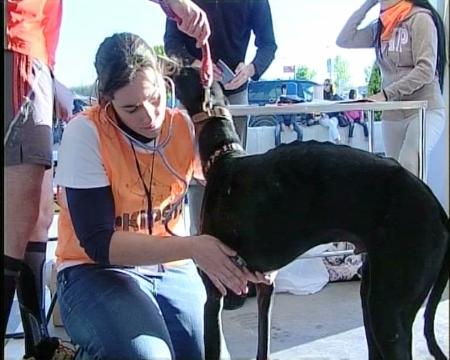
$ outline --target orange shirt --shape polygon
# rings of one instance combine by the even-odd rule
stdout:
[[[129,142],[107,119],[103,111],[97,106],[88,110],[85,114],[95,125],[98,132],[100,153],[113,193],[115,210],[115,230],[129,231],[148,234],[147,220],[147,199],[143,185],[138,173],[132,149]],[[152,215],[154,220],[153,235],[168,236],[163,223],[164,215],[169,210],[169,206],[181,198],[187,186],[169,170],[159,155],[155,153],[152,176],[151,171],[151,166],[153,159],[153,153],[141,153],[136,148],[136,155],[141,167],[143,179],[147,185],[151,183]],[[195,152],[193,134],[185,117],[177,110],[167,110],[166,115],[159,138],[159,145],[169,139],[163,151],[164,157],[167,162],[178,175],[188,183],[193,173],[194,159]],[[61,205],[58,227],[58,243],[56,253],[58,265],[63,261],[72,261],[82,263],[93,263],[81,246],[73,228],[68,209]],[[175,228],[184,224],[181,214],[183,200],[174,210],[169,222],[169,228],[176,233]],[[171,127],[170,116],[174,113]]]
[[[47,64],[52,69],[54,69],[56,48],[57,46],[62,18],[62,0],[7,0],[6,7],[6,49],[36,58]]]

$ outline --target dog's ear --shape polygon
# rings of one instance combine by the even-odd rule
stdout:
[[[204,98],[204,90],[201,84],[199,70],[195,68],[191,67],[183,67],[173,76],[173,80],[175,85],[175,95],[177,99],[181,102],[191,116],[198,113],[202,111],[202,106]]]
[[[224,92],[224,88],[223,84],[219,82],[214,80],[211,87],[211,95],[213,100],[213,104],[216,105],[225,105],[225,106],[229,105],[229,103],[228,99],[225,95]]]
[[[205,98],[205,92],[201,82],[199,69],[187,66],[182,68],[172,77],[175,85],[175,95],[180,102],[181,102],[188,112],[190,116],[192,116],[203,111],[203,102]],[[213,106],[219,105],[224,106],[228,105],[228,101],[224,94],[223,86],[218,81],[213,81],[211,88],[211,97]]]

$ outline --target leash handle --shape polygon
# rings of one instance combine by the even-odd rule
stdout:
[[[201,47],[202,55],[200,71],[200,76],[202,84],[205,89],[210,89],[212,84],[213,78],[213,67],[210,49],[208,41]],[[159,3],[162,9],[168,18],[175,21],[178,25],[181,24],[182,20],[179,16],[177,16],[165,0],[159,0]],[[210,100],[205,98],[205,102],[209,102]]]

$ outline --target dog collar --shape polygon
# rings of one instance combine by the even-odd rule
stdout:
[[[225,144],[220,148],[218,149],[211,155],[203,169],[203,173],[206,175],[210,168],[215,162],[219,157],[229,152],[236,151],[243,151],[243,150],[242,146],[238,143],[228,143],[230,144]]]
[[[214,106],[213,108],[209,109],[206,111],[198,113],[192,116],[191,118],[194,124],[197,124],[205,121],[211,118],[218,117],[227,119],[231,121],[233,119],[232,118],[231,114],[227,108],[220,106]]]

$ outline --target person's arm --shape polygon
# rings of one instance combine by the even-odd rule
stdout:
[[[252,80],[258,80],[271,64],[274,58],[277,47],[274,34],[272,18],[270,6],[268,1],[260,1],[254,3],[251,16],[252,28],[255,35],[255,45],[257,49],[255,56],[251,63],[254,65],[254,74],[251,76]]]
[[[210,27],[206,13],[197,5],[192,0],[150,0],[159,4],[160,4],[163,9],[167,6],[178,18],[176,27],[186,34],[196,39],[198,47],[206,43],[211,33]]]
[[[368,25],[368,26],[362,29],[358,29],[358,27],[361,23],[370,9],[379,2],[376,0],[366,0],[359,9],[358,9],[352,14],[343,27],[336,40],[336,45],[343,48],[369,48],[374,47],[374,44],[376,32],[376,22]]]
[[[272,62],[274,58],[277,47],[275,40],[270,6],[267,0],[254,2],[253,1],[250,10],[251,27],[255,35],[255,45],[257,49],[254,59],[248,64],[241,62],[238,65],[235,70],[236,76],[228,83],[224,86],[226,90],[233,90],[238,88],[248,81],[250,78],[255,81],[259,79],[261,75],[265,72]]]
[[[184,65],[189,65],[193,63],[196,59],[193,55],[189,53],[186,44],[190,40],[188,36],[179,30],[174,20],[166,19],[166,27],[164,37],[164,45],[165,51],[168,56],[175,57],[181,60]]]
[[[101,188],[81,189],[66,188],[62,203],[68,208],[77,238],[89,257],[97,263],[129,266],[150,265],[191,258],[206,273],[221,292],[225,295],[227,287],[238,294],[245,291],[247,281],[265,281],[261,274],[252,275],[247,269],[240,269],[228,258],[237,254],[214,237],[207,235],[180,237],[176,236],[163,237],[123,231],[116,231],[114,225],[114,204],[111,186]]]
[[[399,100],[404,96],[410,95],[425,85],[431,83],[434,79],[436,75],[437,49],[437,30],[431,16],[425,13],[417,13],[414,18],[410,33],[412,52],[412,57],[414,62],[413,69],[399,80],[383,88],[386,100],[391,101]]]

